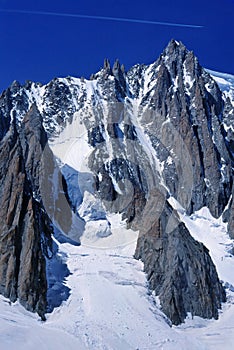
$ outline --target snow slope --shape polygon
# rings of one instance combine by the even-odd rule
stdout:
[[[226,73],[217,72],[212,70],[206,69],[206,70],[212,77],[217,83],[222,91],[227,91],[231,89],[234,89],[234,76],[230,74]]]
[[[67,348],[71,350],[80,349],[80,350],[85,349],[85,347],[81,340],[64,331],[61,329],[51,329],[43,324],[38,318],[38,315],[26,311],[18,302],[11,306],[9,302],[5,297],[0,296],[0,346],[1,350],[14,350],[33,349],[50,350],[54,349],[59,350],[63,350]]]
[[[223,93],[224,93],[225,97],[229,97],[231,102],[234,108],[234,76],[230,74],[224,73],[222,73],[206,69],[206,70],[212,77],[216,82]]]
[[[77,246],[67,243],[59,243],[59,236],[54,239],[59,248],[59,253],[68,267],[70,274],[64,281],[65,285],[70,288],[70,297],[61,305],[48,315],[45,324],[38,320],[38,316],[25,311],[17,302],[11,306],[5,298],[0,297],[0,338],[1,350],[15,349],[19,350],[24,349],[30,350],[36,348],[49,350],[56,349],[79,349],[122,350],[137,349],[141,350],[170,349],[220,349],[231,350],[234,339],[234,289],[232,285],[234,278],[232,273],[234,265],[234,257],[229,254],[232,243],[228,238],[225,229],[225,225],[219,220],[214,220],[205,208],[189,217],[181,210],[181,218],[197,239],[205,242],[217,267],[220,276],[227,284],[228,300],[220,314],[219,320],[204,320],[198,317],[190,319],[189,315],[185,323],[178,327],[170,327],[167,319],[161,312],[157,298],[149,294],[142,263],[133,258],[137,236],[134,232],[127,231],[123,223],[119,223],[119,218],[110,218],[115,224],[115,235],[99,238],[104,243],[90,246],[85,245]],[[117,245],[116,236],[129,233],[131,238],[125,245],[121,242]],[[171,204],[178,207],[178,203],[172,199]],[[106,239],[110,240],[105,244]],[[116,248],[106,248],[112,246]]]

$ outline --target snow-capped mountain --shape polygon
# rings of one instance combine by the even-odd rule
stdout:
[[[164,348],[172,349],[175,344],[185,349],[187,343],[182,341],[185,330],[168,328],[170,324],[179,325],[188,317],[219,318],[224,301],[232,308],[233,281],[231,271],[233,264],[234,211],[232,198],[233,186],[233,160],[234,76],[203,70],[194,54],[186,49],[182,43],[172,40],[157,60],[149,65],[135,65],[127,73],[117,60],[112,68],[106,59],[103,68],[89,79],[68,77],[55,79],[46,85],[29,82],[23,87],[15,81],[0,97],[0,137],[1,141],[0,196],[1,206],[0,215],[2,224],[0,240],[0,293],[14,302],[19,301],[27,310],[37,312],[53,331],[60,329],[82,340],[80,346],[97,349]],[[161,338],[153,336],[154,329],[161,332]],[[134,329],[133,323],[139,316],[141,321]],[[194,348],[202,348],[202,343],[194,342]],[[146,277],[139,262],[135,258],[142,261]],[[123,331],[122,319],[127,327]],[[134,336],[139,330],[139,338]]]

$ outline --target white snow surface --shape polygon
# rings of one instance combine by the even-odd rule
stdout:
[[[71,289],[71,294],[67,301],[63,303],[61,307],[56,308],[51,314],[47,314],[47,321],[43,323],[39,321],[37,316],[26,311],[17,303],[10,305],[6,298],[0,297],[0,338],[1,350],[16,349],[32,349],[37,348],[50,350],[55,349],[98,349],[102,350],[117,349],[125,350],[134,349],[173,349],[177,347],[185,350],[189,341],[193,344],[193,349],[201,349],[197,342],[193,343],[185,336],[181,336],[176,329],[172,329],[165,320],[166,318],[156,306],[155,298],[149,295],[142,263],[133,258],[136,243],[136,239],[131,243],[114,248],[104,249],[82,246],[74,246],[68,243],[61,244],[54,238],[59,247],[59,253],[64,257],[71,274],[65,281],[66,285]],[[119,228],[119,236],[123,233],[124,229],[122,224]],[[111,246],[115,246],[115,240]]]
[[[180,212],[180,216],[194,237],[206,244],[215,263],[220,277],[223,281],[229,284],[228,293],[228,300],[220,312],[219,320],[204,320],[198,317],[192,319],[189,315],[185,323],[178,327],[170,327],[165,316],[161,313],[157,298],[148,292],[146,277],[143,271],[143,264],[133,258],[138,234],[126,230],[124,223],[120,221],[120,217],[113,216],[108,218],[115,230],[115,234],[107,237],[99,237],[99,241],[108,240],[108,244],[102,243],[91,246],[84,245],[76,246],[69,243],[59,243],[58,238],[54,238],[59,248],[59,253],[67,264],[70,274],[63,283],[70,288],[70,297],[59,307],[54,309],[52,313],[47,315],[47,321],[43,323],[39,320],[37,315],[28,312],[17,302],[11,305],[5,297],[0,297],[0,350],[19,349],[29,350],[37,348],[49,350],[56,349],[79,349],[122,350],[137,349],[141,350],[170,349],[222,349],[229,350],[233,349],[234,337],[234,288],[232,292],[234,259],[228,252],[233,242],[227,237],[226,226],[220,219],[216,220],[210,214],[206,207],[189,217],[172,197],[169,202]],[[124,243],[120,238],[119,245],[116,237],[123,235],[127,238],[128,232],[131,238]]]
[[[86,162],[89,155],[92,151],[91,145],[89,146],[87,138],[88,138],[87,131],[81,119],[79,113],[74,113],[72,124],[68,122],[66,126],[62,132],[55,139],[50,142],[50,146],[55,156],[64,164],[66,164],[78,171],[86,171],[90,172]]]
[[[212,70],[206,69],[206,70],[213,78],[217,83],[223,92],[224,89],[224,91],[232,88],[233,90],[234,86],[234,75],[233,75],[226,73],[217,72]]]
[[[233,75],[226,73],[222,73],[206,69],[206,70],[212,77],[215,80],[219,87],[226,97],[229,97],[233,107],[234,107],[234,75]]]

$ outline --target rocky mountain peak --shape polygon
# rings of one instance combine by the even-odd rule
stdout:
[[[17,91],[21,88],[21,84],[17,81],[16,80],[14,81],[13,82],[10,87],[10,89],[13,94],[17,93]]]
[[[175,57],[176,56],[182,56],[186,53],[188,52],[188,51],[184,44],[180,41],[174,40],[176,39],[171,39],[169,43],[168,43],[166,47],[163,51],[161,55],[162,56],[169,56],[170,58],[172,55],[174,59]]]
[[[109,60],[106,58],[105,57],[103,68],[106,70],[111,70],[111,68]]]
[[[173,80],[178,76],[179,79],[184,79],[184,75],[186,74],[190,76],[191,80],[196,79],[201,75],[201,67],[199,63],[197,58],[192,51],[190,51],[184,46],[182,42],[179,42],[175,40],[171,40],[161,55],[158,61],[158,65],[163,64],[166,66]]]
[[[230,97],[223,94],[214,80],[200,65],[197,58],[180,42],[172,39],[157,61],[149,65],[137,64],[126,72],[117,59],[112,68],[108,60],[104,60],[104,67],[89,80],[76,78],[56,78],[44,86],[32,83],[22,86],[16,82],[0,96],[0,165],[0,219],[4,224],[0,232],[0,292],[13,300],[19,299],[28,309],[40,312],[43,318],[46,308],[46,252],[50,247],[53,228],[77,241],[90,228],[98,224],[98,239],[111,235],[111,226],[108,220],[108,213],[120,215],[129,227],[140,232],[135,256],[144,262],[150,286],[160,298],[163,310],[175,324],[183,322],[188,312],[204,317],[218,317],[218,310],[225,299],[225,293],[207,249],[192,238],[184,223],[180,220],[179,209],[169,203],[173,199],[180,205],[187,216],[204,207],[208,208],[213,217],[217,218],[224,214],[232,238],[234,222],[234,202],[231,198],[233,191],[233,172],[231,164],[232,126],[231,117],[232,109]],[[50,220],[43,201],[40,185],[41,169],[47,169],[50,186],[46,188],[49,209],[54,206]],[[59,161],[62,173],[62,190],[56,189],[58,171],[51,148]],[[48,162],[39,167],[46,147],[49,155]],[[60,197],[65,197],[67,205],[62,201]],[[223,123],[228,119],[229,125]]]

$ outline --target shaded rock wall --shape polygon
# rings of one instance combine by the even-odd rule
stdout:
[[[39,176],[40,160],[47,138],[42,126],[42,119],[37,109],[33,106],[26,116],[23,122],[21,132],[19,135],[16,129],[15,123],[12,123],[6,135],[1,142],[0,147],[0,220],[1,224],[0,231],[0,292],[14,302],[18,298],[21,304],[31,311],[36,311],[44,320],[44,315],[46,311],[47,303],[46,297],[47,289],[45,258],[42,244],[44,240],[49,248],[51,244],[51,237],[52,229],[49,218],[43,209],[43,205],[40,198],[39,181]]]
[[[183,223],[179,222],[179,218],[167,202],[164,209],[158,220],[156,220],[146,234],[140,236],[138,240],[135,257],[142,260],[146,271],[150,287],[160,299],[162,310],[170,319],[172,323],[177,325],[184,321],[189,311],[193,317],[194,315],[206,318],[218,318],[218,311],[221,307],[221,303],[226,300],[224,289],[220,282],[214,265],[205,246],[193,239]]]

